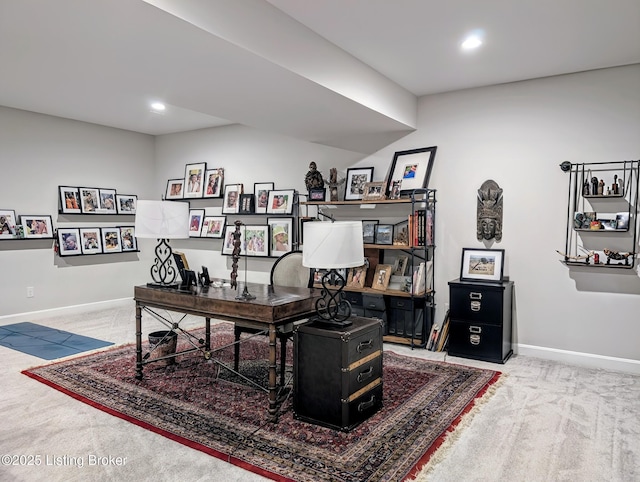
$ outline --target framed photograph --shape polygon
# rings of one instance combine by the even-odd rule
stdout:
[[[380,222],[377,220],[362,220],[363,230],[363,244],[375,244],[375,226]]]
[[[81,213],[81,206],[78,187],[59,186],[60,210],[61,213],[70,214],[77,214]]]
[[[326,189],[324,188],[311,188],[308,192],[309,197],[309,201],[325,201],[326,195]]]
[[[409,246],[409,225],[408,221],[402,221],[402,222],[395,224],[393,228],[393,245],[404,246]]]
[[[189,237],[200,237],[205,216],[205,209],[190,209],[189,214]]]
[[[80,239],[82,254],[88,255],[89,254],[99,254],[103,253],[101,232],[100,228],[94,227],[96,228],[80,228]]]
[[[313,274],[313,284],[316,285],[321,285],[322,281],[322,279],[327,272],[327,270],[323,269],[315,269],[314,273]]]
[[[493,282],[502,282],[503,274],[504,249],[479,249],[463,248],[462,257],[460,279],[461,281],[478,280]]]
[[[206,167],[206,163],[195,163],[193,164],[186,164],[185,169],[184,185],[183,189],[184,193],[184,198],[202,198],[204,191],[204,184]]]
[[[391,276],[393,267],[391,265],[383,264],[377,264],[375,272],[372,287],[374,289],[383,291],[387,289]]]
[[[245,251],[247,256],[254,256],[265,257],[269,255],[269,225],[245,225],[240,227],[243,234]]]
[[[44,238],[53,238],[53,232],[52,217],[49,215],[20,215],[20,222],[23,226],[25,238],[33,239]]]
[[[346,174],[345,200],[359,200],[363,199],[364,190],[365,184],[372,181],[374,167],[366,167],[364,168],[348,168]]]
[[[308,222],[313,222],[318,220],[314,217],[306,216],[301,217],[300,216],[299,219],[298,234],[299,238],[298,241],[299,245],[303,245],[304,243],[304,224]]]
[[[428,187],[429,178],[433,167],[437,146],[430,147],[395,152],[389,173],[387,177],[387,182],[385,194],[390,194],[394,181],[401,181],[400,195],[409,195],[413,190]]]
[[[293,229],[293,217],[283,217],[281,218],[268,218],[267,223],[270,229],[270,233],[269,250],[270,256],[281,256],[291,251],[292,251]]]
[[[384,192],[385,189],[383,180],[376,182],[369,182],[364,185],[363,192],[364,190],[362,200],[367,201],[383,200],[387,197]]]
[[[221,238],[223,237],[226,221],[226,216],[205,216],[201,233],[201,237],[217,238]]]
[[[363,288],[365,284],[366,275],[367,271],[367,265],[362,266],[349,269],[346,286],[350,288]]]
[[[116,201],[116,190],[112,189],[99,189],[99,207],[97,212],[105,214],[117,214]]]
[[[206,170],[205,179],[205,183],[204,198],[219,198],[223,196],[224,182],[224,168],[217,168],[215,169]]]
[[[231,184],[224,187],[224,196],[222,210],[222,214],[237,214],[239,211],[240,196],[243,192],[243,184]]]
[[[171,179],[167,181],[167,186],[165,196],[165,200],[178,199],[183,199],[183,195],[184,179]]]
[[[224,241],[221,254],[226,255],[232,255],[234,247],[233,244],[234,241],[233,236],[236,227],[235,224],[230,224],[225,227]],[[240,254],[242,257],[245,253],[244,232],[245,233],[244,226],[240,226]]]
[[[408,256],[404,255],[399,255],[396,259],[393,266],[392,276],[404,276],[408,265]]]
[[[238,213],[243,215],[254,214],[255,212],[255,198],[254,194],[246,194],[244,193],[240,195],[240,202],[239,209]]]
[[[103,249],[103,253],[117,253],[122,252],[122,248],[120,234],[120,229],[116,227],[108,227],[106,228],[101,228],[101,233]]]
[[[135,235],[135,230],[134,226],[120,226],[120,233],[122,249],[123,253],[124,252],[138,251],[137,245],[137,241]]]
[[[17,233],[16,230],[16,216],[14,210],[0,210],[0,239],[14,239]]]
[[[392,200],[401,198],[401,190],[402,180],[394,180],[390,189],[389,195],[389,199],[393,199]]]
[[[393,239],[394,225],[390,224],[375,224],[375,244],[388,245],[393,244]]]
[[[82,253],[81,245],[79,241],[80,237],[80,233],[78,228],[59,228],[57,231],[58,238],[59,254],[61,256],[81,255]]]
[[[620,212],[616,214],[616,225],[615,229],[618,230],[622,230],[626,231],[629,230],[629,223],[630,219],[629,212]]]
[[[255,214],[266,214],[267,210],[269,195],[269,191],[272,191],[274,188],[274,182],[265,182],[261,183],[254,183],[255,207]]]
[[[137,197],[136,195],[132,195],[116,194],[117,214],[136,214]]]
[[[81,187],[79,188],[81,205],[81,210],[83,214],[93,214],[98,212],[99,206],[99,189],[95,188]]]
[[[291,189],[292,190],[274,190],[269,192],[267,211],[268,214],[292,214],[293,208],[295,190]]]

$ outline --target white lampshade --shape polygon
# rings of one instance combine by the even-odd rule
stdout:
[[[139,238],[170,239],[183,239],[189,237],[189,203],[185,202],[165,201],[139,200],[136,207],[135,224],[135,235]]]
[[[361,221],[340,221],[338,222],[310,222],[304,223],[303,243],[303,266],[311,268],[329,269],[350,268],[364,265],[364,248]]]

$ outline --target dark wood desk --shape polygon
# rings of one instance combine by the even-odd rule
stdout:
[[[232,321],[245,327],[268,331],[269,339],[269,419],[276,421],[277,415],[276,339],[276,328],[281,325],[309,317],[314,312],[316,299],[320,296],[320,290],[288,287],[275,287],[259,284],[247,284],[248,290],[256,298],[251,300],[239,300],[235,298],[244,290],[244,284],[240,283],[237,291],[228,287],[198,288],[191,292],[137,285],[134,289],[134,299],[136,303],[136,377],[141,380],[144,365],[151,361],[144,361],[142,351],[142,311],[146,308],[153,308],[205,317],[206,336],[204,350],[210,350],[210,318]]]

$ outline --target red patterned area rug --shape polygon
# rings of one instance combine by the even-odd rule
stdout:
[[[127,345],[86,356],[23,371],[29,376],[108,413],[273,480],[318,481],[397,481],[414,477],[479,398],[487,395],[488,388],[498,380],[500,372],[414,358],[385,351],[383,362],[383,408],[350,432],[337,431],[297,420],[293,416],[291,397],[284,394],[278,424],[266,422],[267,393],[251,386],[199,353],[179,356],[176,364],[166,366],[160,362],[145,366],[143,380],[135,379],[135,346]],[[266,386],[267,372],[267,337],[257,336],[242,343],[240,372],[246,377]],[[221,323],[212,327],[212,346],[221,346],[233,342],[233,324]],[[229,348],[215,354],[214,358],[232,366],[233,350]],[[178,348],[185,348],[182,336]]]

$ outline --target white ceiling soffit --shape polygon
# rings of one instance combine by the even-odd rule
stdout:
[[[374,152],[415,128],[416,98],[353,58],[347,55],[263,0],[156,2],[167,9],[180,7],[182,11],[169,13],[141,0],[32,0],[4,1],[0,1],[0,64],[4,67],[0,80],[0,104],[12,107],[151,134],[160,134],[233,123],[238,123],[300,139],[365,153]],[[164,115],[149,112],[148,101],[161,99],[169,106]],[[331,72],[330,64],[349,73],[340,77]],[[192,17],[193,22],[183,20],[177,16]]]

